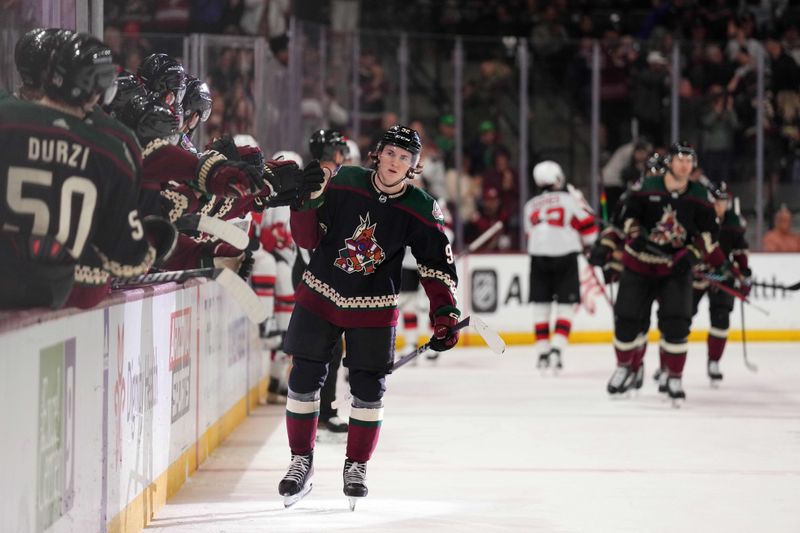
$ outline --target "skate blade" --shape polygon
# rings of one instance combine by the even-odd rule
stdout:
[[[352,513],[353,512],[355,511],[356,504],[358,500],[363,499],[363,497],[359,497],[349,496],[348,497],[349,506]]]
[[[685,399],[679,398],[673,398],[675,399],[671,399],[671,404],[672,408],[677,409],[681,408],[682,404],[684,403]]]
[[[721,379],[712,379],[714,378],[710,379],[710,387],[713,389],[719,389],[721,384]]]
[[[310,479],[304,486],[302,490],[298,493],[294,495],[288,496],[284,496],[284,504],[285,508],[290,508],[305,497],[313,488],[313,484]]]

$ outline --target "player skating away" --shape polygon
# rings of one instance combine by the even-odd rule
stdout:
[[[98,40],[84,34],[71,34],[61,39],[55,48],[43,80],[45,95],[37,104],[8,99],[0,103],[0,137],[5,150],[0,162],[0,192],[7,201],[0,211],[2,270],[2,298],[4,307],[62,306],[73,284],[76,261],[90,251],[97,256],[103,269],[114,276],[127,277],[145,273],[154,259],[156,251],[148,244],[135,202],[139,176],[126,146],[115,137],[106,135],[84,120],[99,101],[109,102],[113,99],[115,72],[110,49]]]
[[[642,317],[649,315],[654,300],[659,301],[658,326],[661,334],[660,353],[663,366],[668,369],[667,392],[675,403],[686,398],[681,379],[687,351],[692,299],[692,266],[704,258],[715,268],[723,263],[724,257],[717,243],[718,227],[708,192],[702,185],[689,181],[689,176],[697,163],[696,153],[689,143],[682,142],[671,145],[667,158],[668,171],[662,176],[649,177],[633,187],[626,203],[624,228],[625,242],[623,259],[624,269],[620,277],[619,293],[615,305],[615,346],[617,367],[607,385],[608,392],[613,395],[627,392],[634,380],[632,361],[639,347],[637,339],[642,329]]]
[[[745,223],[729,206],[730,197],[727,185],[724,181],[712,186],[711,192],[714,199],[715,212],[720,225],[719,244],[730,266],[731,275],[726,283],[736,283],[736,289],[746,295],[749,291],[751,271],[748,262],[748,244],[745,238]],[[719,363],[724,351],[727,340],[730,321],[730,314],[734,306],[734,297],[719,289],[709,286],[709,282],[697,276],[693,286],[693,317],[697,312],[699,302],[706,293],[708,295],[710,322],[709,334],[707,340],[707,372],[713,386],[717,386],[723,377]],[[709,274],[709,267],[704,263],[700,263],[696,268],[696,275]]]
[[[562,356],[567,344],[573,318],[580,299],[580,290],[578,268],[578,254],[597,239],[597,230],[593,216],[565,189],[566,181],[561,167],[554,161],[542,161],[533,168],[533,180],[542,192],[527,202],[524,209],[524,221],[527,238],[527,249],[531,258],[530,279],[530,299],[533,303],[534,326],[539,369],[545,369],[552,365],[556,371],[562,370]],[[550,327],[551,315],[555,315],[554,331],[551,340]]]
[[[419,265],[421,281],[428,295],[434,324],[433,349],[443,351],[455,346],[459,334],[451,329],[458,319],[455,296],[457,280],[451,247],[443,231],[443,216],[434,199],[406,181],[417,172],[421,144],[417,132],[403,126],[394,126],[387,130],[371,156],[377,168],[373,171],[357,167],[343,167],[319,197],[304,210],[292,210],[292,233],[299,246],[314,250],[297,291],[297,302],[286,336],[285,346],[294,363],[290,376],[286,419],[292,462],[278,489],[288,507],[310,490],[313,471],[313,454],[319,407],[319,391],[324,382],[334,345],[344,332],[348,355],[343,362],[350,370],[349,384],[353,398],[343,475],[344,491],[354,509],[355,498],[367,496],[366,467],[376,446],[383,415],[382,399],[385,389],[385,376],[392,366],[401,265],[406,245],[410,245]]]

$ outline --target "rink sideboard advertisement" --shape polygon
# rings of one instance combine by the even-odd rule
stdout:
[[[0,413],[3,437],[0,441],[3,474],[0,478],[0,532],[140,531],[144,525],[226,435],[245,417],[254,403],[266,376],[266,357],[250,346],[257,331],[216,283],[203,283],[182,289],[161,287],[153,294],[136,297],[135,292],[116,297],[117,303],[89,311],[66,314],[40,323],[3,329],[0,335],[0,390],[3,396]]]
[[[459,261],[459,304],[464,313],[473,313],[502,335],[508,343],[531,343],[533,339],[532,307],[529,298],[530,270],[530,257],[525,254],[472,254]],[[754,306],[745,304],[746,332],[749,340],[779,341],[800,340],[800,292],[754,287],[749,297]],[[573,322],[571,342],[607,342],[613,338],[613,312],[602,291],[612,298],[616,295],[618,285],[606,286],[602,284],[602,274],[599,268],[594,269],[596,277],[592,275],[589,264],[581,256],[579,269],[581,286],[581,304]],[[790,285],[800,280],[800,254],[751,254],[750,259],[754,280],[774,285]],[[693,322],[691,340],[704,340],[709,326],[707,298],[703,298]],[[730,337],[738,340],[740,336],[741,314],[738,301],[731,316]],[[653,310],[651,338],[655,337],[657,303]],[[464,343],[481,343],[474,333],[465,336]]]

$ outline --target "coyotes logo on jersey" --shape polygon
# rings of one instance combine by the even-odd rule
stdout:
[[[649,239],[653,242],[659,245],[671,244],[673,247],[678,248],[684,245],[687,235],[686,229],[678,220],[676,211],[670,206],[666,206],[664,210],[661,218],[649,234]]]
[[[378,265],[384,260],[385,256],[382,248],[377,242],[374,236],[376,225],[371,223],[369,212],[365,217],[359,217],[361,221],[353,233],[352,237],[345,240],[345,248],[339,249],[339,256],[335,261],[335,265],[349,274],[361,272],[365,275],[373,273]]]

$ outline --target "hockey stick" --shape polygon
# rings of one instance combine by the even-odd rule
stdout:
[[[785,285],[777,283],[770,283],[755,281],[751,282],[753,287],[758,287],[766,289],[780,290],[789,291],[795,291],[800,290],[800,281],[792,285]]]
[[[188,231],[196,231],[205,233],[215,238],[223,241],[235,247],[240,250],[246,249],[249,245],[250,239],[246,232],[229,221],[201,214],[193,214],[183,216],[175,221],[175,225],[178,230],[183,232]]]
[[[458,331],[470,325],[472,325],[487,345],[491,351],[499,355],[503,354],[506,348],[506,344],[499,335],[488,327],[480,318],[473,316],[468,316],[451,328],[451,331]],[[429,341],[411,352],[405,355],[395,362],[391,370],[393,372],[406,364],[431,348],[431,342]]]
[[[754,364],[749,361],[747,353],[746,333],[745,318],[745,314],[744,303],[742,302],[740,303],[741,311],[741,327],[742,343],[744,364],[750,371],[754,372],[758,372],[758,367]]]
[[[496,234],[503,228],[503,222],[498,220],[491,226],[474,240],[468,246],[465,250],[456,255],[456,259],[460,259],[467,255],[476,251],[488,242]]]
[[[750,305],[757,310],[768,316],[770,315],[769,311],[752,302],[749,298],[740,292],[727,286],[715,277],[710,275],[700,275],[699,278],[708,282],[715,287],[741,300],[741,301]]]
[[[229,296],[236,301],[251,321],[255,323],[261,323],[268,317],[269,313],[265,306],[253,290],[243,279],[230,269],[224,268],[204,268],[167,272],[150,273],[130,278],[113,278],[111,284],[112,289],[123,289],[170,282],[181,284],[190,279],[204,277],[215,281],[220,284]]]

